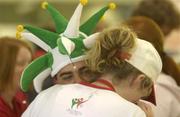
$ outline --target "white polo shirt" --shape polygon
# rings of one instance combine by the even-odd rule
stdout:
[[[27,109],[23,114],[22,117],[146,117],[145,113],[137,106],[134,104],[124,99],[114,92],[109,90],[99,89],[79,84],[71,84],[67,85],[56,85],[40,93],[30,105]]]

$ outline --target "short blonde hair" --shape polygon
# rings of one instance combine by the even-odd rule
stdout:
[[[116,28],[105,30],[101,33],[93,47],[88,51],[87,56],[87,63],[92,71],[105,72],[106,72],[106,68],[110,68],[111,66],[118,67],[122,66],[122,65],[125,61],[122,60],[117,57],[119,56],[116,56],[117,52],[123,51],[121,52],[127,52],[131,50],[134,46],[135,44],[135,40],[136,36],[134,32],[133,32],[128,28],[124,26],[119,27],[121,28]]]
[[[136,44],[136,34],[127,27],[125,26],[120,26],[120,28],[116,28],[105,30],[102,32],[93,46],[87,53],[87,59],[86,61],[88,66],[92,71],[99,72],[103,74],[108,73],[112,74],[114,76],[113,81],[114,84],[116,81],[116,79],[124,79],[131,75],[136,76],[143,73],[136,68],[132,65],[127,62],[122,58],[119,58],[119,56],[117,56],[117,53],[121,53],[122,52],[127,53],[133,49]],[[151,79],[146,76],[142,83],[142,88],[151,86],[153,84],[152,83]]]

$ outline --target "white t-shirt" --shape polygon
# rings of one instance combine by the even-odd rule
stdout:
[[[157,82],[155,86],[156,98],[156,104],[157,102],[155,109],[154,107],[155,117],[180,117],[180,87],[178,86],[173,78],[165,74],[161,74],[158,78]]]
[[[137,106],[134,104],[124,99],[114,92],[112,91],[94,88],[79,84],[71,84],[67,85],[56,85],[40,93],[30,105],[27,109],[23,114],[22,117],[146,117],[145,113]]]

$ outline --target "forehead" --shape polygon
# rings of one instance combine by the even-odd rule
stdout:
[[[76,69],[82,68],[82,67],[86,66],[85,62],[84,61],[81,61],[77,62],[72,63],[74,64],[71,63],[67,65],[58,72],[59,75],[59,73],[68,72],[73,72],[74,70],[73,65],[77,66],[76,67]]]

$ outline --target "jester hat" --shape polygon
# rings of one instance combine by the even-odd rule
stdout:
[[[75,62],[81,61],[85,59],[84,53],[87,49],[91,47],[95,40],[98,35],[98,33],[92,34],[93,29],[95,28],[98,22],[102,17],[107,10],[109,9],[113,9],[117,6],[113,3],[111,3],[107,6],[101,9],[88,19],[85,23],[80,26],[80,19],[82,10],[84,5],[86,5],[87,1],[88,0],[80,0],[80,2],[71,18],[68,22],[66,18],[51,5],[49,3],[45,2],[42,3],[42,8],[48,11],[53,20],[55,24],[56,30],[56,32],[52,32],[41,28],[35,27],[28,25],[19,25],[17,26],[17,30],[16,37],[19,38],[23,37],[34,43],[43,49],[47,52],[46,54],[36,59],[26,67],[22,74],[20,83],[22,91],[27,91],[29,87],[33,80],[35,91],[40,92],[42,87],[43,81],[50,75],[53,77],[64,67],[69,64]]]

